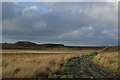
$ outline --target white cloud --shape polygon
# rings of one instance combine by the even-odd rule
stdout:
[[[115,27],[119,26],[118,25],[118,4],[116,3],[110,3],[105,5],[95,6],[93,4],[93,6],[85,10],[84,11],[84,15],[85,13],[87,17],[88,16],[91,20],[103,23],[107,24],[106,23],[110,24]]]
[[[94,26],[87,26],[89,27],[84,27],[80,29],[82,30],[93,30],[94,28]]]
[[[23,10],[23,14],[27,12],[39,11],[37,10],[39,10],[38,6],[32,6],[28,7],[24,9]]]
[[[39,10],[40,9],[36,6],[32,6],[27,9],[35,10]]]

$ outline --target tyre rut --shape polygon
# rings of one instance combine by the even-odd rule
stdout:
[[[106,71],[105,71],[96,65],[91,62],[93,61],[91,61],[94,56],[98,54],[94,53],[93,54],[86,56],[73,58],[68,60],[69,61],[65,64],[65,68],[67,69],[68,68],[70,69],[66,70],[66,73],[67,78],[69,78],[68,74],[69,75],[70,75],[74,78],[92,78],[90,79],[97,78],[115,78],[115,76],[110,73]]]

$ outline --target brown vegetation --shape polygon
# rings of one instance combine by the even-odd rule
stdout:
[[[89,54],[92,52],[85,52],[87,53],[83,52],[85,53],[75,54],[77,53],[69,54],[62,54],[46,55],[3,55],[2,59],[3,61],[2,67],[3,73],[2,71],[3,75],[3,78],[28,78],[43,77],[55,77],[55,74],[57,74],[63,71],[64,71],[64,67],[61,65],[66,62],[69,58],[77,56],[86,55],[89,53]],[[15,50],[14,52],[16,52]],[[19,50],[18,51],[19,53]]]
[[[119,48],[115,47],[117,48],[113,47],[109,47],[111,48],[108,48],[104,51],[103,51],[99,54],[93,58],[93,62],[101,66],[102,67],[103,67],[107,70],[113,71],[112,72],[116,75],[120,75],[119,62],[118,56],[119,57],[117,49]]]
[[[72,54],[76,53],[85,54],[93,52],[95,50],[5,50],[7,49],[4,50],[3,48],[2,52],[0,49],[0,53],[1,53],[5,54],[3,53],[15,54],[20,53],[18,54],[22,53],[21,54],[27,53],[31,54],[32,53],[74,53]]]

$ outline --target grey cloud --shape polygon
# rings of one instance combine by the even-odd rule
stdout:
[[[13,18],[18,16],[22,14],[21,11],[21,7],[14,4],[10,2],[4,2],[2,5],[2,20],[9,19],[13,19]]]
[[[10,3],[6,3],[9,4],[3,3],[3,13],[4,13],[3,18],[3,40],[7,41],[8,40],[10,39],[14,41],[21,40],[29,40],[39,42],[39,43],[44,42],[55,42],[67,44],[72,45],[117,45],[117,40],[113,38],[117,37],[117,22],[116,17],[117,17],[116,13],[117,13],[116,9],[117,7],[107,3],[41,3],[44,7],[48,9],[48,12],[47,12],[43,14],[40,13],[40,9],[38,9],[34,6],[31,10],[31,7],[22,8],[18,11],[16,11],[15,7],[17,8],[21,6],[18,3],[17,5]],[[12,14],[7,14],[9,13],[14,13]],[[7,6],[7,8],[5,7],[4,6]]]

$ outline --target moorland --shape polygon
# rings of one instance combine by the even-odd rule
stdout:
[[[118,55],[118,51],[119,47],[113,46],[112,47],[106,46],[108,47],[104,46],[100,47],[101,46],[66,46],[62,44],[54,44],[50,43],[44,44],[37,44],[32,42],[24,41],[18,41],[20,42],[12,43],[2,43],[2,48],[0,52],[0,55],[2,55],[2,77],[5,78],[117,78],[120,73],[119,66],[118,61],[119,63]]]

